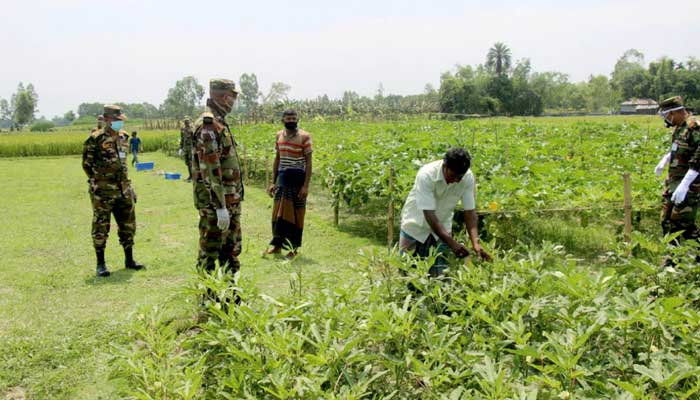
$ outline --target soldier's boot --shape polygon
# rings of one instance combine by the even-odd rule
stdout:
[[[97,262],[96,271],[96,275],[99,277],[106,277],[110,276],[110,272],[107,267],[105,262],[104,249],[96,249],[95,250]]]
[[[126,248],[125,246],[124,250],[125,256],[125,268],[130,269],[136,270],[140,270],[144,268],[146,266],[142,264],[141,264],[134,260],[133,255],[133,248],[131,247]]]

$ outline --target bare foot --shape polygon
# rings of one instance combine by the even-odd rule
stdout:
[[[281,252],[281,248],[279,247],[274,247],[269,249],[268,249],[263,252],[263,255],[267,255],[280,254]]]

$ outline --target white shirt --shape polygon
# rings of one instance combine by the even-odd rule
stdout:
[[[437,235],[433,232],[423,214],[423,210],[434,210],[440,223],[448,233],[451,232],[453,213],[458,201],[462,199],[462,205],[465,210],[475,210],[474,177],[470,169],[458,183],[447,184],[442,171],[443,161],[439,160],[424,165],[418,172],[413,186],[402,209],[400,229],[423,244],[431,233],[438,239]]]

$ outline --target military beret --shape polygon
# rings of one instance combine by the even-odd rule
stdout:
[[[665,99],[659,105],[659,107],[661,111],[665,111],[673,109],[678,109],[682,107],[684,107],[683,99],[679,96],[676,96]]]
[[[117,105],[105,105],[103,109],[103,113],[104,117],[110,117],[114,119],[121,120],[127,120],[126,115],[122,113],[121,107]]]
[[[218,78],[220,79],[211,79],[209,84],[210,88],[210,92],[215,91],[227,91],[237,95],[239,93],[236,89],[235,84],[232,80],[224,79]]]

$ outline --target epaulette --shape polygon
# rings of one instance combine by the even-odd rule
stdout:
[[[101,129],[97,129],[92,132],[91,131],[90,137],[95,138],[96,138],[103,134],[104,133],[104,129],[102,127]]]

